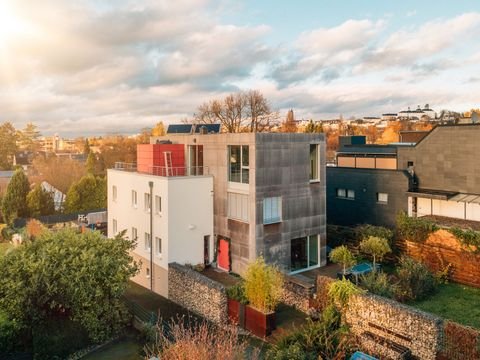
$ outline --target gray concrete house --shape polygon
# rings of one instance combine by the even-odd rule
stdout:
[[[214,177],[214,207],[215,259],[219,268],[242,274],[247,264],[262,254],[267,262],[278,265],[284,272],[295,273],[322,266],[326,263],[326,225],[325,140],[323,134],[246,133],[228,134],[179,133],[151,139],[151,143],[169,142],[185,145],[185,161],[189,169],[202,168]]]

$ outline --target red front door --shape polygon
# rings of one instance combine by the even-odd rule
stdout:
[[[224,239],[220,239],[219,241],[218,252],[218,267],[222,269],[222,270],[229,271],[230,269],[229,247],[229,243],[228,241]]]

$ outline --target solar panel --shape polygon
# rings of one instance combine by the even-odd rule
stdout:
[[[221,124],[197,124],[195,127],[195,133],[200,133],[202,127],[204,127],[206,129],[206,133],[210,134],[211,133],[218,133],[220,132]]]
[[[167,134],[191,134],[193,125],[191,124],[172,124],[170,125],[169,125],[167,130]]]

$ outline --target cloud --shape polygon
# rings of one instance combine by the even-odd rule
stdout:
[[[480,29],[480,13],[469,13],[457,16],[449,20],[434,20],[426,23],[420,27],[409,30],[399,30],[390,35],[384,42],[372,49],[364,55],[363,61],[355,67],[354,72],[358,73],[382,69],[397,66],[411,66],[422,59],[439,54],[456,47],[460,46],[470,39],[473,39]]]
[[[385,22],[381,21],[373,22],[369,20],[348,20],[340,25],[332,28],[322,28],[302,33],[297,39],[295,48],[292,52],[296,55],[291,55],[279,61],[273,63],[273,69],[270,75],[282,87],[297,83],[313,77],[318,77],[322,80],[328,82],[339,76],[342,66],[347,65],[367,49],[369,43],[382,28]],[[331,75],[336,73],[336,77]]]
[[[99,135],[118,132],[133,133],[160,120],[173,122],[192,117],[200,103],[239,90],[255,88],[263,92],[275,110],[285,111],[293,107],[298,117],[315,118],[354,114],[379,114],[422,103],[439,104],[443,107],[465,104],[471,109],[478,100],[478,80],[475,75],[480,69],[480,50],[474,36],[479,31],[480,13],[470,13],[443,19],[436,19],[417,25],[409,20],[399,25],[390,18],[347,19],[334,26],[309,29],[297,34],[292,44],[285,44],[273,39],[277,29],[268,24],[234,22],[235,11],[246,11],[244,4],[228,0],[83,0],[75,1],[53,0],[14,0],[16,15],[31,26],[26,31],[0,49],[0,122],[11,121],[20,129],[29,121],[37,123],[43,133],[59,133],[63,136],[78,135]]]

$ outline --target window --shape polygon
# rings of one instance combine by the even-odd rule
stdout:
[[[163,254],[162,253],[162,242],[160,237],[155,237],[156,250],[156,254],[159,255]]]
[[[113,219],[112,224],[112,228],[113,234],[116,234],[117,232],[117,220],[115,219]]]
[[[145,241],[144,246],[146,251],[150,251],[151,249],[151,235],[149,233],[145,233]]]
[[[132,200],[132,206],[135,208],[137,208],[137,192],[134,190],[133,189],[131,194]]]
[[[155,213],[157,214],[161,214],[161,197],[159,196],[155,196]]]
[[[351,189],[337,188],[336,191],[336,196],[339,198],[355,199],[355,191]]]
[[[137,228],[133,227],[132,226],[131,233],[132,231],[132,235],[131,239],[133,240],[136,240],[137,238]]]
[[[273,197],[269,198],[265,198],[263,201],[263,223],[268,224],[277,223],[281,221],[282,215],[282,204],[281,197]]]
[[[249,183],[249,147],[246,145],[232,145],[228,146],[229,170],[229,181],[247,184]]]
[[[112,200],[115,201],[117,200],[117,188],[116,186],[112,186]]]
[[[353,190],[348,189],[347,192],[347,198],[351,199],[355,199],[355,191]]]
[[[146,277],[149,278],[150,278],[150,268],[147,267],[146,270]]]
[[[319,150],[320,148],[318,144],[310,144],[310,181],[319,181],[320,179],[320,161]]]
[[[382,203],[388,203],[388,193],[377,193],[377,202]]]
[[[408,167],[410,167],[414,166],[414,162],[412,161],[408,161],[407,164]]]
[[[291,240],[291,271],[297,271],[304,270],[310,268],[319,266],[319,235],[312,235],[304,237]]]
[[[150,212],[151,208],[151,197],[149,193],[145,193],[144,196],[144,209],[146,212]]]
[[[244,194],[234,193],[229,192],[227,196],[228,208],[228,217],[232,219],[248,222],[249,218],[248,203],[248,195]]]

